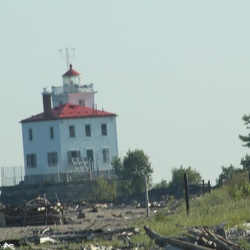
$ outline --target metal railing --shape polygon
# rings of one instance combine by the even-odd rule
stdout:
[[[2,166],[1,169],[1,181],[0,186],[12,186],[17,185],[22,181],[24,180],[24,167],[22,166],[5,166],[7,167]]]

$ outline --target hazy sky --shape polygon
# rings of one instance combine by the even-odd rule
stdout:
[[[250,150],[243,147],[238,135],[248,133],[241,119],[243,115],[250,113],[250,29],[250,1],[214,0],[171,0],[128,0],[124,1],[114,0],[76,0],[72,1],[58,0],[49,1],[21,0],[2,0],[0,4],[0,59],[1,87],[0,96],[2,109],[1,114],[0,147],[1,151],[0,166],[23,166],[23,156],[21,126],[20,121],[32,115],[42,112],[42,91],[45,86],[50,90],[52,85],[58,86],[62,84],[62,76],[66,71],[66,60],[61,58],[58,49],[75,48],[75,57],[71,60],[74,69],[82,74],[85,84],[94,83],[97,107],[118,114],[117,121],[119,153],[122,158],[129,149],[141,149],[149,156],[154,170],[153,183],[163,180],[171,181],[171,168],[183,166],[195,168],[205,181],[210,180],[213,185],[221,172],[221,167],[232,164],[236,167],[241,167],[240,161]]]

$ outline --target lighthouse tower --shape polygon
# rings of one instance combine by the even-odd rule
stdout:
[[[93,83],[92,83],[88,85],[83,85],[82,81],[82,77],[80,73],[79,73],[73,69],[72,64],[70,64],[70,67],[68,71],[62,76],[63,86],[52,86],[52,96],[53,108],[56,107],[60,106],[64,104],[69,103],[77,105],[91,108],[95,108],[94,96],[96,92],[94,91],[94,87]]]

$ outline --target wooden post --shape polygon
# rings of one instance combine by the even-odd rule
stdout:
[[[202,193],[204,197],[205,188],[204,180],[204,178],[202,181]]]
[[[188,184],[188,176],[186,172],[184,175],[184,180],[185,192],[186,206],[186,210],[188,216],[189,213],[189,199]]]
[[[145,175],[144,174],[145,188],[145,199],[146,209],[146,213],[147,217],[150,217],[149,205],[148,192],[147,180],[147,176]]]
[[[208,189],[210,195],[211,191],[210,181],[210,179],[208,182]]]

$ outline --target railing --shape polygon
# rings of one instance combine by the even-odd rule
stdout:
[[[55,95],[67,93],[77,93],[90,92],[94,92],[93,84],[86,85],[72,84],[66,84],[68,85],[60,86],[52,86],[52,94]]]
[[[24,180],[24,167],[22,166],[4,167],[2,165],[1,170],[1,186],[13,186],[17,185],[22,181]]]

